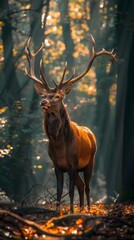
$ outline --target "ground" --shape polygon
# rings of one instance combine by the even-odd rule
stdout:
[[[38,239],[40,240],[45,239],[50,240],[54,239],[56,240],[73,239],[88,240],[86,239],[97,240],[102,240],[106,239],[113,240],[127,240],[134,239],[134,203],[125,203],[101,204],[92,204],[91,206],[90,213],[87,212],[86,208],[79,214],[79,209],[76,205],[74,214],[69,214],[68,205],[63,205],[60,213],[53,209],[43,208],[41,206],[33,207],[25,207],[27,208],[17,207],[1,207],[0,212],[0,240],[7,239]]]

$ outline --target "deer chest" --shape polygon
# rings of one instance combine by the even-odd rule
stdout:
[[[54,146],[50,144],[49,145],[49,155],[54,165],[60,168],[65,170],[65,171],[69,169],[70,167],[73,168],[74,164],[75,166],[74,161],[77,159],[75,158],[74,158],[71,150],[68,146],[62,143],[62,144],[59,145],[57,144]]]
[[[65,168],[67,164],[66,157],[66,148],[63,143],[61,144],[57,144],[53,145],[49,144],[49,155],[55,166],[63,168],[64,166]]]

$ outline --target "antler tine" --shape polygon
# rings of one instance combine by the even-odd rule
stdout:
[[[76,70],[75,72],[75,68],[72,75],[69,80],[68,78],[68,82],[69,81],[74,78]]]
[[[114,53],[114,49],[111,50],[113,51],[108,52],[110,51],[107,51],[103,48],[100,52],[96,53],[96,57],[97,57],[103,54],[110,56],[114,61],[117,61],[116,54],[112,54]]]
[[[38,53],[42,50],[45,45],[45,43],[43,42],[40,48],[36,51],[35,56],[39,54]]]
[[[90,35],[93,46],[92,47],[92,51],[93,57],[95,55],[96,51],[96,45],[94,37],[93,37],[91,33]]]
[[[26,41],[25,51],[28,62],[30,62],[31,53],[30,50],[29,46],[30,44],[31,38],[32,37],[28,38],[27,43]]]
[[[29,53],[30,54],[29,48],[31,39],[31,37],[29,37],[26,42],[25,50],[26,48]]]
[[[27,76],[33,80],[33,81],[42,85],[43,85],[43,82],[35,76],[34,69],[35,57],[39,52],[40,49],[41,52],[42,48],[42,45],[41,48],[34,54],[34,53],[32,54],[30,50],[30,45],[31,37],[27,40],[26,44],[25,49],[26,56],[29,64],[29,73],[25,67],[25,72]]]
[[[52,79],[52,80],[56,88],[57,89],[59,85],[57,84],[53,78]]]
[[[74,78],[75,74],[75,70],[74,70],[72,75],[67,81],[63,82],[61,88],[66,85],[66,84],[70,82],[70,80]]]
[[[46,80],[46,79],[43,69],[43,62],[41,58],[40,63],[40,71],[41,79],[46,90],[49,91],[50,91],[50,88]]]
[[[65,65],[62,77],[60,82],[58,86],[60,89],[64,80],[65,75],[67,68],[67,62],[65,62]]]

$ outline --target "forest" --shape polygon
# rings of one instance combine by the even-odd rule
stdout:
[[[134,86],[133,56],[134,52],[134,18],[133,13],[134,1],[120,0],[38,0],[0,0],[0,6],[0,240],[7,239],[90,239],[116,239],[134,239],[134,145],[134,96],[133,92]],[[95,38],[97,52],[105,49],[116,54],[116,61],[105,55],[99,56],[94,62],[89,72],[76,83],[64,101],[71,120],[79,124],[90,128],[96,136],[97,142],[97,149],[94,168],[91,183],[91,210],[88,215],[85,207],[82,214],[78,213],[79,200],[77,190],[74,198],[75,214],[68,215],[69,193],[68,177],[65,173],[65,179],[61,212],[55,211],[56,199],[56,182],[53,164],[48,154],[48,139],[43,127],[43,112],[40,106],[41,97],[36,93],[33,82],[26,74],[25,70],[28,66],[25,49],[28,38],[31,37],[30,50],[35,53],[44,42],[44,48],[37,56],[35,64],[35,74],[39,76],[39,65],[42,58],[45,73],[49,86],[53,88],[53,81],[58,83],[62,76],[66,62],[67,64],[66,79],[71,78],[73,72],[77,76],[86,70],[92,51],[93,44],[91,35]],[[73,223],[66,231],[69,222]]]

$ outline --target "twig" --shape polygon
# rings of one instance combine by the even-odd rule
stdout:
[[[39,186],[43,186],[40,184],[34,184],[36,185],[31,185],[33,186],[29,189],[31,190],[28,190],[28,191],[23,199],[21,203],[21,207],[22,206],[25,204],[25,200],[30,196],[32,195],[37,196],[33,194],[31,194],[31,193],[34,187]]]
[[[56,201],[56,197],[55,199],[56,194],[49,193],[51,192],[47,189],[49,188],[46,189],[50,196],[49,198],[49,202],[54,203],[52,202]],[[52,197],[54,200],[51,201]]]

